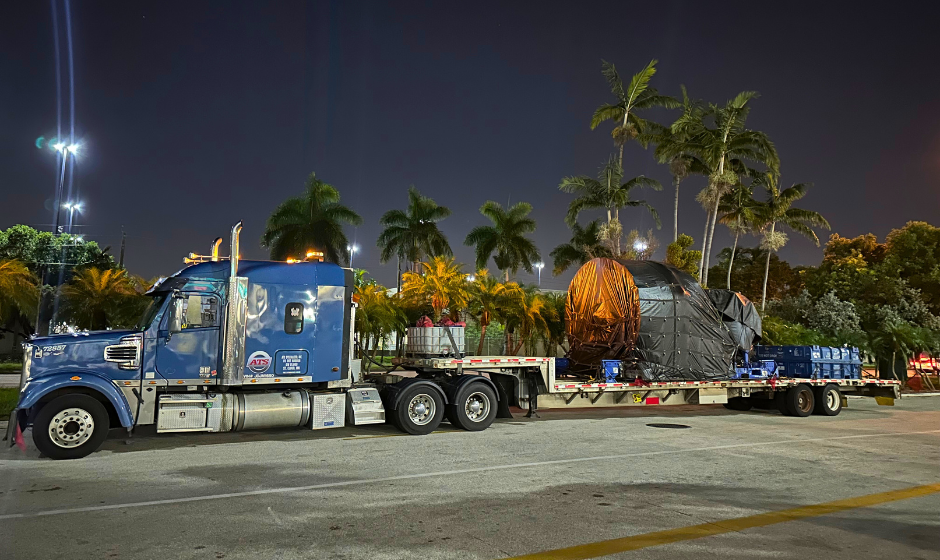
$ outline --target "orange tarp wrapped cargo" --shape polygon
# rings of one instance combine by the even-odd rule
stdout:
[[[597,365],[601,359],[620,359],[626,356],[635,346],[640,323],[640,310],[638,290],[629,271],[617,261],[606,258],[598,258],[588,262],[576,273],[569,287],[566,309],[566,330],[571,350],[570,357],[576,365]]]
[[[651,261],[635,261],[600,258],[589,261],[576,274],[569,287],[566,309],[566,330],[569,340],[572,373],[596,376],[603,360],[623,360],[625,368],[648,380],[725,378],[733,371],[732,364],[738,346],[722,315],[692,276],[667,264]],[[622,374],[630,376],[622,367]]]

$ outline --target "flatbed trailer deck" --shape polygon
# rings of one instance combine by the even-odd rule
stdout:
[[[529,410],[530,414],[545,409],[565,408],[723,404],[734,410],[746,410],[754,406],[761,408],[780,408],[782,412],[796,416],[805,416],[813,412],[829,415],[838,414],[846,403],[844,397],[849,394],[878,398],[879,404],[893,404],[893,399],[900,398],[900,382],[896,380],[868,379],[836,379],[780,378],[658,381],[590,382],[556,374],[555,358],[540,357],[482,356],[461,358],[421,358],[400,360],[402,365],[416,370],[424,376],[487,374],[500,389],[500,400],[507,400],[513,405]]]

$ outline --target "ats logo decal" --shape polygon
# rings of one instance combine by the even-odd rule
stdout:
[[[256,351],[250,355],[247,362],[247,366],[253,373],[258,374],[266,372],[270,367],[272,360],[270,355],[263,351]]]

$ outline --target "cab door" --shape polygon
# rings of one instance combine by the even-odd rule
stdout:
[[[155,363],[158,374],[168,380],[172,386],[173,382],[185,381],[181,384],[203,383],[207,380],[217,380],[220,350],[221,320],[220,312],[221,304],[220,298],[215,294],[200,292],[183,292],[180,297],[175,297],[161,323],[158,337]],[[177,312],[181,318],[180,331],[175,333],[169,332],[169,321]],[[181,309],[173,308],[181,305]]]

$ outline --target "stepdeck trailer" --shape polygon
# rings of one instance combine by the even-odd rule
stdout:
[[[416,370],[430,381],[445,379],[451,376],[488,375],[498,386],[500,402],[507,402],[533,413],[543,409],[637,406],[724,404],[728,409],[745,411],[751,408],[776,408],[786,415],[804,417],[813,413],[831,416],[838,415],[845,403],[845,395],[877,397],[880,404],[892,404],[900,395],[900,381],[873,379],[816,379],[786,378],[648,382],[640,380],[632,382],[584,382],[574,378],[556,375],[556,358],[491,356],[460,358],[434,358],[403,360],[402,365]],[[395,376],[377,376],[380,382],[393,381]]]

